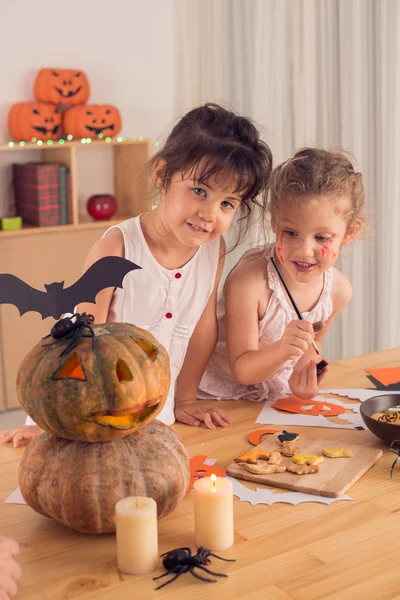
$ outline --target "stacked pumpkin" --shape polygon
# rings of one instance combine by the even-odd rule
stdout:
[[[34,94],[37,102],[21,102],[13,105],[9,111],[8,120],[8,129],[13,138],[17,141],[29,141],[33,139],[45,141],[61,139],[63,129],[65,137],[71,134],[73,138],[87,138],[94,139],[104,136],[116,136],[121,130],[122,126],[120,113],[116,107],[108,104],[100,105],[86,105],[90,95],[90,85],[86,75],[82,70],[69,69],[43,68],[37,74],[34,85]]]
[[[19,484],[24,500],[36,511],[80,532],[95,534],[115,532],[115,503],[125,496],[145,496],[155,498],[159,519],[173,510],[186,493],[190,477],[189,460],[184,446],[171,428],[154,419],[165,404],[170,382],[169,359],[167,352],[150,333],[133,325],[121,323],[108,323],[103,325],[92,325],[95,338],[83,337],[77,346],[61,360],[60,353],[68,341],[57,343],[40,341],[21,363],[17,378],[17,389],[20,402],[32,419],[47,432],[39,436],[28,445],[20,465]]]

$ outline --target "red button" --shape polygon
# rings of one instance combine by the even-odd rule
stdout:
[[[180,279],[182,275],[180,274],[182,273],[176,273],[175,276],[176,279]]]
[[[168,312],[168,314],[167,312],[165,316],[167,316],[165,317],[169,319],[172,318],[172,313]]]

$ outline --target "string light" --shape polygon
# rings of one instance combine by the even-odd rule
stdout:
[[[153,144],[153,148],[154,146],[155,148],[159,146],[159,142],[157,141],[156,140]]]
[[[128,138],[118,136],[114,141],[121,143],[127,141],[142,141],[145,139],[144,136],[135,136]],[[74,140],[73,135],[69,134],[66,139],[60,138],[62,139],[57,140],[59,145],[63,145],[67,141],[79,141],[76,139]],[[11,140],[8,142],[8,146],[12,148],[18,143],[20,147],[24,147],[27,142],[23,141],[15,142]],[[109,137],[105,138],[103,133],[99,133],[97,137],[100,140],[105,139],[103,140],[107,143],[113,142],[113,138]],[[36,144],[38,146],[42,146],[45,141],[33,137],[30,141],[32,144]],[[90,138],[80,138],[80,144],[90,144],[93,140]],[[54,141],[50,139],[46,142],[49,146],[53,145]],[[159,146],[159,142],[155,141],[153,145],[155,148]]]

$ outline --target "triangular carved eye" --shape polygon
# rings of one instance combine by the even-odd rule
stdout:
[[[159,351],[159,350],[155,345],[150,343],[146,341],[141,338],[136,337],[132,337],[132,338],[142,349],[152,361],[153,363],[156,359],[158,355]]]
[[[121,359],[118,359],[116,366],[116,371],[119,382],[124,383],[122,382],[132,381],[133,377],[131,372],[126,362]]]
[[[71,379],[86,380],[86,376],[80,363],[76,353],[69,356],[62,366],[53,374],[52,379]]]

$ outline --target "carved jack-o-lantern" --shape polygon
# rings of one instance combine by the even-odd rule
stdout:
[[[331,403],[317,401],[312,399],[308,400],[300,399],[293,395],[286,398],[277,400],[273,405],[273,408],[289,412],[306,415],[333,417],[345,413],[345,407]]]
[[[121,131],[122,125],[120,112],[114,105],[90,105],[74,107],[64,112],[63,119],[63,127],[66,135],[71,135],[75,138],[87,138],[96,139],[100,134],[106,137],[111,137],[115,136]]]
[[[34,86],[34,93],[37,100],[41,102],[50,102],[54,104],[71,104],[73,105],[84,104],[88,101],[90,94],[90,86],[86,74],[80,70],[50,68],[40,69],[37,75]]]
[[[40,427],[57,436],[72,440],[95,442],[111,441],[126,436],[147,424],[160,412],[166,401],[170,382],[169,357],[163,346],[147,331],[125,323],[108,323],[103,325],[92,325],[95,335],[93,348],[91,337],[83,337],[72,351],[60,359],[60,353],[68,344],[70,340],[57,344],[41,341],[34,347],[21,364],[17,377],[17,388],[19,400],[25,410]]]
[[[8,116],[8,130],[15,141],[29,141],[33,138],[44,141],[51,140],[56,140],[60,138],[61,130],[61,115],[57,107],[51,104],[21,102],[13,105],[10,110]]]

